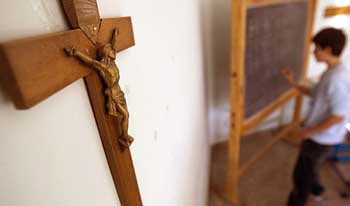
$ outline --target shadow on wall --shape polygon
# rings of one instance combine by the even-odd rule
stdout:
[[[205,0],[203,1],[198,1],[199,6],[200,10],[199,9],[200,37],[200,42],[202,46],[201,52],[203,69],[204,71],[204,76],[205,96],[207,105],[206,105],[208,113],[208,111],[210,96],[210,78],[209,69],[210,71],[209,62],[210,64],[209,57],[209,50],[210,50],[209,46],[209,42],[210,36],[208,32],[209,26],[210,26],[210,22],[208,21],[209,17],[208,10],[208,4],[211,0]]]
[[[210,46],[211,56],[210,54],[211,62],[210,67],[212,71],[212,83],[214,94],[213,93],[214,103],[214,107],[220,107],[223,105],[228,104],[229,96],[229,81],[230,59],[230,46],[231,12],[231,0],[219,0],[217,1],[212,1],[211,22],[210,36],[211,48]]]
[[[3,73],[2,69],[0,67],[0,105],[5,104],[10,104],[11,102],[11,97],[8,91],[10,91],[10,90],[9,86],[11,85],[6,85],[4,80],[5,76]]]
[[[204,63],[207,74],[207,84],[208,86],[207,91],[209,119],[209,133],[211,138],[211,142],[219,141],[227,137],[229,129],[228,127],[229,123],[229,110],[230,84],[229,80],[230,64],[230,59],[231,9],[231,0],[215,0],[217,1],[206,0],[202,9],[202,25],[203,40],[202,42],[204,47],[203,52],[205,63]]]

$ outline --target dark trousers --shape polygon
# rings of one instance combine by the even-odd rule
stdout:
[[[331,146],[321,145],[310,140],[305,140],[302,144],[298,159],[294,170],[293,177],[293,181],[294,187],[289,197],[288,206],[304,206],[307,200],[309,194],[320,195],[324,190],[323,186],[320,183],[320,179],[319,174],[322,163],[325,161],[331,149]]]

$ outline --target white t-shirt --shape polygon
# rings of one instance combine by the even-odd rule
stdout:
[[[306,120],[305,127],[312,127],[318,124],[323,121],[327,118],[332,115],[342,116],[345,118],[342,122],[335,125],[312,136],[311,139],[316,142],[323,145],[333,145],[343,143],[346,132],[346,124],[349,120],[350,114],[350,72],[347,66],[343,62],[332,68],[328,69],[323,73],[319,82],[312,90],[311,93],[312,98],[309,112]]]

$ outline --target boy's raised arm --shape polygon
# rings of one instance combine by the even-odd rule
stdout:
[[[291,86],[295,88],[299,91],[305,95],[311,96],[311,89],[308,87],[304,85],[297,83],[294,77],[294,74],[288,69],[283,69],[281,72],[282,74]]]

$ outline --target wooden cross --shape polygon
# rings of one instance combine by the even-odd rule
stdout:
[[[28,109],[52,95],[80,78],[84,78],[87,88],[102,142],[106,156],[120,201],[123,206],[138,206],[142,205],[141,199],[129,147],[132,141],[127,134],[128,116],[124,95],[119,86],[119,71],[114,62],[115,54],[134,45],[134,39],[130,17],[104,19],[100,19],[96,0],[61,0],[64,10],[73,30],[56,33],[4,43],[0,45],[0,77],[6,91],[12,98],[17,109]],[[70,55],[76,56],[77,58],[68,57]],[[109,50],[104,50],[109,44]],[[96,69],[96,65],[101,66]],[[106,79],[106,75],[111,77]]]

